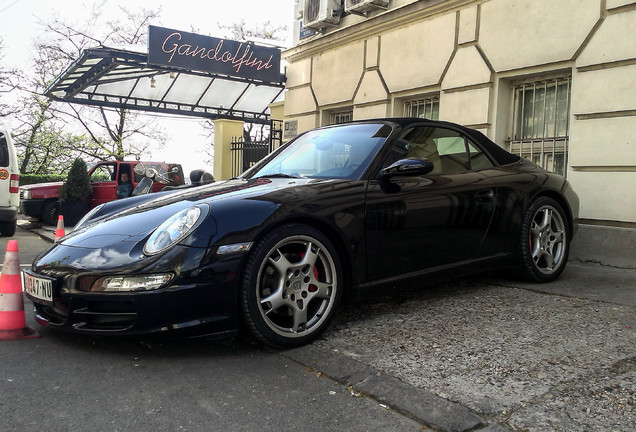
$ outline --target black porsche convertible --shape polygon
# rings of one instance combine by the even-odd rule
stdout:
[[[579,199],[566,179],[502,149],[478,131],[451,123],[408,118],[392,118],[335,125],[304,132],[237,178],[210,184],[133,197],[101,205],[89,213],[72,232],[39,256],[25,275],[25,291],[35,305],[36,318],[42,325],[79,333],[107,335],[170,333],[231,337],[241,329],[262,343],[285,348],[314,341],[329,325],[341,301],[353,301],[370,294],[413,284],[424,286],[432,281],[496,269],[512,268],[531,281],[548,282],[558,277],[565,267],[579,209]]]

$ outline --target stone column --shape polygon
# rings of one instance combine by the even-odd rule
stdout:
[[[214,176],[216,181],[225,180],[232,177],[231,141],[233,137],[242,137],[244,122],[240,121],[223,119],[213,120],[214,128]]]

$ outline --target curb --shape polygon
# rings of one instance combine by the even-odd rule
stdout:
[[[470,431],[493,432],[509,432],[510,430],[498,424],[490,424],[470,410],[463,406],[440,397],[426,390],[409,385],[392,376],[380,372],[358,361],[312,345],[281,352],[282,355],[302,365],[319,371],[326,376],[345,386],[350,387],[408,417],[435,430],[445,432],[465,432]]]

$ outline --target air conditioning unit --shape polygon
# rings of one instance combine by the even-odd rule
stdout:
[[[376,9],[388,9],[389,0],[345,0],[345,11],[350,13],[361,14],[367,13],[371,10]]]
[[[319,30],[326,27],[338,25],[340,21],[342,9],[340,0],[305,0],[303,12],[303,27],[310,29]]]

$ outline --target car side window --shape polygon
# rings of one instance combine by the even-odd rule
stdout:
[[[95,169],[91,174],[91,182],[103,182],[116,181],[116,173],[114,165],[98,165]]]
[[[403,158],[417,158],[426,159],[433,163],[434,167],[430,174],[434,175],[459,173],[469,169],[468,155],[464,138],[454,131],[447,129],[435,127],[422,127],[407,129],[394,145],[391,163]]]
[[[491,168],[492,164],[485,154],[458,132],[449,129],[437,127],[414,127],[404,132],[393,147],[391,163],[403,158],[421,158],[426,159],[433,163],[434,167],[430,174],[434,175],[459,173],[471,170],[478,170]]]
[[[490,160],[485,153],[475,146],[469,141],[467,141],[469,154],[470,158],[470,164],[471,170],[476,171],[484,170],[493,168],[494,166]]]
[[[5,137],[4,133],[0,133],[0,166],[5,167],[9,166],[9,154],[7,146],[7,140]]]

